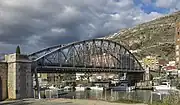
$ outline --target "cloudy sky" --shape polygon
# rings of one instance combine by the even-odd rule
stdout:
[[[20,45],[23,52],[27,53],[36,51],[45,47],[51,46],[53,45],[62,44],[74,41],[83,40],[93,38],[102,37],[110,34],[116,32],[122,28],[132,27],[137,24],[144,22],[149,21],[158,17],[169,14],[175,11],[180,10],[180,4],[179,0],[0,0],[0,53],[10,53],[15,52],[16,45]]]

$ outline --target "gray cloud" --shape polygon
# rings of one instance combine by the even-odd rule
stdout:
[[[180,9],[180,4],[179,0],[156,0],[156,6],[159,7],[172,9],[176,9],[174,8]]]
[[[87,39],[92,38],[101,37],[113,33],[122,28],[130,27],[136,24],[142,23],[142,22],[150,20],[162,15],[158,13],[153,13],[147,14],[142,11],[139,7],[135,6],[132,0],[121,0],[120,2],[117,0],[57,0],[0,0],[0,40],[1,46],[12,46],[8,48],[4,49],[0,48],[0,52],[13,52],[16,45],[21,45],[25,52],[32,52],[43,47],[59,44],[66,43],[74,41]]]

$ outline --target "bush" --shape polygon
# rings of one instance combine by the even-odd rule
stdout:
[[[154,102],[151,104],[148,105],[180,105],[180,95],[176,93],[170,93],[170,95],[168,95],[168,96],[164,98],[162,102]]]

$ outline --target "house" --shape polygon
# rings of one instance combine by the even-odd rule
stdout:
[[[180,73],[180,72],[177,68],[176,66],[165,66],[164,69],[165,72],[169,75],[169,74],[174,75],[176,75]]]

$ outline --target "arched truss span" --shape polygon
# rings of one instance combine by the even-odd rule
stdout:
[[[57,49],[63,46],[66,46],[64,45],[60,44],[62,45],[57,45],[47,48],[41,50],[28,55],[31,60],[37,59],[38,58],[44,55]]]
[[[49,51],[47,52],[48,51],[46,49],[31,55],[28,57],[31,59],[34,57],[33,62],[38,66],[44,67],[49,68],[47,67],[54,68],[62,68],[66,69],[70,68],[77,69],[81,69],[82,71],[82,68],[89,70],[97,70],[99,69],[104,70],[119,71],[140,72],[144,72],[144,71],[141,65],[135,57],[130,51],[120,44],[109,40],[101,39],[90,39],[92,40],[88,40],[71,43],[63,46],[55,47]],[[43,54],[41,56],[33,56],[38,54]],[[44,54],[41,53],[46,52],[48,53]]]

